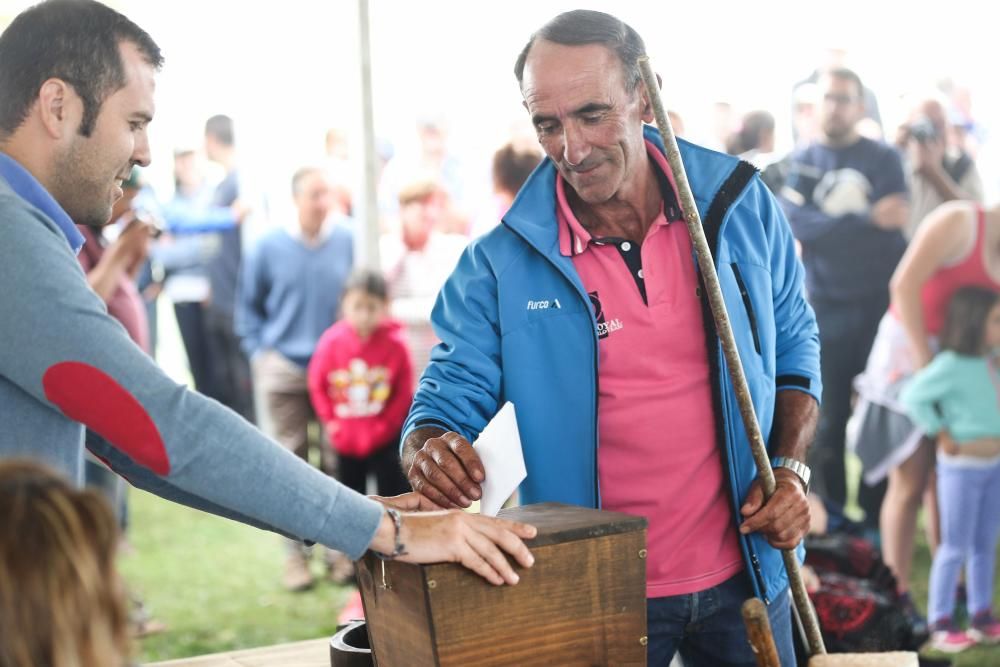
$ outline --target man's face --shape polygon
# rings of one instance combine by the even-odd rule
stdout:
[[[418,132],[423,155],[429,159],[442,160],[446,153],[446,135],[442,128],[434,125],[426,125],[419,128]]]
[[[110,221],[114,202],[124,195],[120,184],[130,175],[134,165],[147,166],[150,161],[147,127],[154,115],[154,69],[131,42],[122,42],[119,47],[127,84],[105,99],[99,111],[94,129],[88,138],[77,132],[68,137],[56,156],[53,191],[62,207],[76,223],[96,227],[104,226]]]
[[[439,191],[433,191],[425,196],[400,204],[400,219],[403,229],[404,241],[410,249],[422,249],[425,245],[436,228],[441,228],[445,215],[447,202],[443,193]]]
[[[857,123],[864,115],[864,107],[861,94],[855,82],[847,79],[826,75],[819,80],[819,88],[822,95],[820,102],[820,126],[825,136],[830,140],[837,141],[851,135]]]
[[[318,229],[326,219],[330,213],[332,201],[331,194],[331,189],[323,173],[317,172],[311,172],[303,176],[298,186],[298,191],[295,197],[295,204],[298,210],[300,223],[310,231]]]
[[[941,103],[936,100],[927,100],[920,104],[915,114],[911,114],[911,122],[915,121],[922,117],[930,121],[934,127],[937,136],[943,140],[947,135],[948,125],[947,113]]]
[[[196,188],[201,182],[201,176],[197,157],[194,151],[191,151],[178,154],[174,156],[174,175],[175,179],[182,188]]]
[[[213,135],[206,134],[204,138],[204,151],[207,159],[212,162],[219,162],[222,151],[221,144]]]
[[[540,143],[547,156],[554,162],[560,174],[586,204],[605,203],[633,182],[646,149],[642,133],[642,121],[652,121],[652,114],[641,88],[628,93],[621,62],[615,53],[600,44],[568,46],[538,39],[529,52],[522,81],[522,94]]]

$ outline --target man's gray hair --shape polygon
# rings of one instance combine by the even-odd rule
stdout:
[[[627,90],[633,93],[641,80],[641,74],[637,62],[638,58],[645,54],[645,45],[638,33],[626,23],[611,15],[593,10],[574,10],[557,15],[533,34],[517,59],[514,70],[519,86],[522,82],[524,69],[529,52],[536,40],[541,39],[563,45],[575,45],[602,44],[614,52],[622,63]]]

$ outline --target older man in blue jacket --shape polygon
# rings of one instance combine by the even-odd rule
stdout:
[[[814,315],[803,296],[802,273],[786,220],[751,165],[682,141],[681,152],[714,256],[756,410],[774,462],[778,491],[765,505],[678,202],[676,186],[657,134],[645,127],[653,113],[635,61],[645,51],[640,36],[618,19],[598,12],[574,11],[558,16],[534,34],[514,68],[530,115],[547,159],[538,167],[497,229],[470,245],[441,293],[432,318],[441,342],[422,378],[403,434],[404,467],[413,486],[444,506],[467,506],[481,495],[484,468],[469,445],[505,400],[516,404],[528,475],[520,490],[523,502],[558,501],[643,515],[650,524],[647,586],[650,664],[665,665],[678,650],[688,665],[755,665],[739,619],[739,602],[755,593],[767,602],[783,663],[793,665],[788,586],[778,549],[795,547],[808,529],[806,450],[814,432],[820,394],[818,337]]]

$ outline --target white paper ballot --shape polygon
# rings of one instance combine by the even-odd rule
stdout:
[[[482,486],[482,497],[480,501],[480,511],[483,515],[496,516],[502,506],[511,496],[526,476],[526,471],[515,413],[514,404],[507,402],[485,428],[473,445],[484,467],[486,476]]]

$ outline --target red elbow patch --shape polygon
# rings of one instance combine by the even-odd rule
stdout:
[[[170,470],[170,465],[162,439],[153,421],[138,400],[106,373],[92,366],[78,362],[63,362],[49,367],[43,378],[43,386],[47,399],[60,408],[66,416],[85,425],[105,438],[139,464],[148,468],[157,475],[166,476]]]

